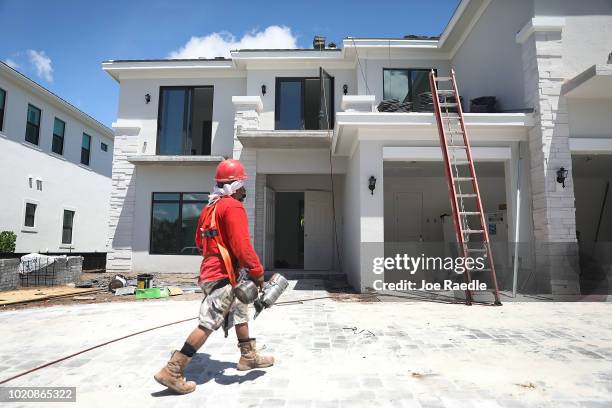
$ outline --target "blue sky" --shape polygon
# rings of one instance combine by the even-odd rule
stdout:
[[[131,59],[164,58],[170,55],[185,56],[206,53],[219,54],[224,47],[246,44],[261,48],[271,45],[294,45],[300,47],[310,47],[313,35],[320,34],[340,44],[343,37],[399,37],[407,34],[440,35],[460,0],[412,1],[331,1],[233,1],[229,0],[213,1],[114,0],[98,1],[61,0],[45,1],[0,0],[0,60],[13,64],[20,71],[75,105],[108,126],[116,119],[118,84],[101,70],[101,62],[110,59]]]

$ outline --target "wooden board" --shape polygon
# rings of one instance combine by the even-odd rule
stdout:
[[[98,288],[74,288],[66,286],[53,286],[55,287],[31,288],[3,292],[0,292],[0,305],[8,305],[18,303],[30,302],[39,300],[43,300],[60,296],[65,296],[96,292],[101,290]]]

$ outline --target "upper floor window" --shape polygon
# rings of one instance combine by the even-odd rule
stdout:
[[[431,92],[430,88],[429,77],[430,69],[397,69],[383,69],[383,99],[396,99],[402,102],[411,102],[414,110],[418,110],[419,104],[419,95],[427,92]]]
[[[108,145],[105,143],[103,142],[102,141],[100,146],[102,151],[107,152],[108,150]]]
[[[4,115],[5,107],[6,95],[6,91],[0,88],[0,131],[4,130],[3,129]]]
[[[24,223],[23,226],[25,227],[34,228],[35,226],[35,215],[37,207],[37,204],[29,202],[26,202],[25,209]]]
[[[63,212],[62,236],[62,244],[72,244],[73,234],[73,226],[75,211],[65,209]]]
[[[213,86],[203,86],[201,87],[160,87],[160,94],[158,120],[157,154],[162,155],[211,155],[213,104]]]
[[[275,130],[320,130],[333,128],[334,116],[334,106],[333,78],[321,68],[319,77],[305,78],[288,78],[276,77]]]
[[[81,163],[85,165],[89,165],[90,163],[91,141],[91,136],[85,133],[84,132],[82,138],[81,159]]]
[[[62,155],[63,153],[64,142],[65,126],[65,122],[55,117],[54,122],[53,134],[52,145],[52,151],[57,154]]]
[[[41,110],[38,108],[28,103],[27,121],[26,126],[26,131],[25,140],[30,143],[37,145],[39,144],[40,123],[41,117]]]

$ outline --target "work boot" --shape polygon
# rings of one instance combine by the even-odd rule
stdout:
[[[237,370],[244,371],[259,368],[264,368],[272,366],[274,363],[274,357],[270,356],[263,356],[259,355],[256,349],[256,344],[255,337],[247,340],[238,342],[238,346],[240,349],[241,357],[237,365]]]
[[[185,394],[193,392],[196,387],[196,383],[192,381],[186,381],[184,374],[184,369],[191,360],[191,358],[183,354],[179,351],[174,351],[166,366],[153,376],[157,382],[180,394]]]

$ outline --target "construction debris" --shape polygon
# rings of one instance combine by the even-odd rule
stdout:
[[[169,295],[172,296],[182,295],[183,294],[183,290],[179,287],[174,286],[170,286],[166,288],[169,292]]]
[[[93,296],[73,296],[72,299],[75,300],[95,300],[95,297]]]
[[[131,295],[135,294],[135,290],[137,289],[133,286],[129,286],[125,287],[117,288],[114,293],[115,293],[115,296]]]

